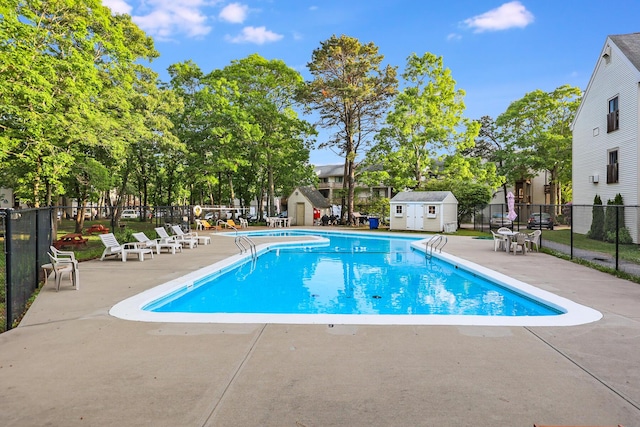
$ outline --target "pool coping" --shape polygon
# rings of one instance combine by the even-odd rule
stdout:
[[[493,282],[563,312],[562,314],[547,316],[490,316],[468,315],[388,315],[300,314],[234,313],[164,313],[148,311],[141,309],[159,298],[189,286],[204,276],[222,273],[251,258],[251,252],[232,256],[206,267],[194,271],[186,275],[151,288],[115,304],[109,311],[109,315],[126,320],[149,322],[184,323],[214,323],[249,324],[262,323],[285,324],[404,325],[492,326],[572,326],[594,322],[602,319],[602,314],[598,311],[477,264],[444,252],[435,252],[431,255],[466,271]],[[308,234],[307,239],[265,243],[256,246],[256,255],[281,247],[324,245],[328,239]],[[413,248],[424,253],[427,243],[433,236],[415,235],[409,234],[402,235],[408,238],[421,238],[410,244]],[[372,236],[370,233],[333,231],[329,230],[320,232],[324,234],[347,234]],[[403,238],[396,233],[379,232],[376,236]],[[235,237],[238,233],[220,233],[220,236]],[[296,231],[319,233],[312,229],[296,229]]]

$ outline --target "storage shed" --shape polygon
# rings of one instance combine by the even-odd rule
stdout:
[[[325,214],[330,214],[330,204],[326,198],[316,189],[311,187],[296,187],[288,199],[288,215],[292,225],[303,226],[311,226]]]
[[[415,192],[401,192],[394,196],[390,201],[390,230],[411,230],[437,232],[455,232],[457,229],[457,214],[458,202],[452,192],[448,191],[417,191]]]

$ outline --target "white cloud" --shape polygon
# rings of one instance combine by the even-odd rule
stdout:
[[[130,14],[133,8],[126,1],[122,0],[103,0],[103,5],[111,9],[112,12],[116,14]]]
[[[169,40],[177,34],[183,34],[191,38],[198,38],[207,34],[211,31],[212,27],[207,24],[208,18],[204,13],[202,9],[212,4],[205,0],[183,0],[179,1],[171,0],[147,0],[142,3],[144,9],[133,15],[132,20],[150,35],[160,40]],[[121,1],[119,0],[109,0],[112,1]]]
[[[447,41],[455,40],[459,40],[463,38],[462,37],[460,34],[456,33],[449,33],[451,34],[447,35]]]
[[[533,14],[526,9],[519,1],[511,1],[487,12],[465,20],[464,23],[467,27],[474,29],[474,32],[495,31],[503,30],[515,27],[523,28],[533,22],[534,18]]]
[[[243,29],[241,34],[235,37],[227,36],[226,37],[227,40],[233,43],[248,43],[261,44],[278,41],[283,38],[283,36],[268,30],[264,26],[256,27],[248,26]]]
[[[220,13],[219,16],[220,19],[231,23],[242,23],[246,19],[248,10],[248,6],[237,3],[231,3],[223,8]]]

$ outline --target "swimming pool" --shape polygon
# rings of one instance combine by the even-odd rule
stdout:
[[[254,262],[247,256],[237,256],[146,292],[114,306],[110,314],[134,320],[157,321],[241,323],[432,324],[540,325],[577,324],[597,320],[601,315],[596,311],[446,254],[438,254],[428,261],[424,254],[424,236],[405,236],[364,233],[297,231],[255,232],[250,235],[313,236],[311,241],[290,241],[260,245],[258,261]]]

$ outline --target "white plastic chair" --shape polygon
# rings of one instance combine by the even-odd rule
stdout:
[[[535,245],[536,252],[539,252],[539,248],[540,240],[542,232],[541,230],[534,230],[533,232],[528,235],[527,242],[529,250],[533,250],[533,246]]]
[[[133,237],[139,242],[146,247],[155,248],[157,254],[160,254],[161,249],[165,248],[169,252],[175,254],[177,249],[182,253],[182,245],[177,242],[173,241],[162,241],[162,239],[149,239],[144,232],[136,232],[138,233],[133,233]]]
[[[180,244],[184,247],[187,246],[191,249],[198,246],[198,241],[194,238],[186,237],[179,225],[174,225],[176,226],[171,226],[171,228],[175,234],[171,237],[166,231],[166,230],[160,227],[156,228],[155,229],[161,239],[172,239],[176,242]],[[180,234],[175,230],[179,230]]]
[[[76,283],[74,272],[74,267],[72,263],[66,262],[61,262],[54,254],[48,253],[49,258],[51,262],[52,268],[54,274],[54,278],[56,285],[56,291],[59,291],[62,279],[65,273],[67,274],[70,281],[76,290],[79,285],[77,281]]]
[[[508,244],[508,238],[492,231],[491,232],[493,236],[494,244],[494,252],[498,250],[499,249],[503,250],[504,249],[506,244]]]
[[[517,233],[512,241],[511,245],[511,249],[515,255],[518,251],[518,247],[520,247],[523,255],[526,255],[527,247],[527,238],[528,238],[527,234],[523,233]]]
[[[128,254],[132,253],[138,255],[139,261],[144,261],[144,254],[150,254],[153,259],[153,250],[147,247],[143,247],[139,242],[131,242],[123,244],[119,244],[113,233],[108,233],[99,235],[100,238],[105,247],[105,249],[101,257],[101,261],[103,261],[105,257],[113,255],[117,257],[120,256],[123,262],[126,262]]]

